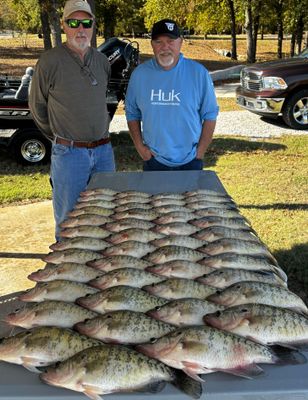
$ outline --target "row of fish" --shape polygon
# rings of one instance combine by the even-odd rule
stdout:
[[[110,189],[94,189],[82,193],[75,208],[62,224],[62,241],[49,246],[54,251],[43,258],[47,263],[44,269],[33,272],[28,278],[38,283],[19,297],[26,305],[5,317],[5,323],[27,329],[13,337],[1,339],[0,348],[0,359],[23,365],[33,371],[51,365],[40,376],[44,382],[82,392],[92,399],[99,400],[99,395],[118,391],[147,390],[154,393],[160,391],[168,381],[193,398],[200,398],[202,390],[200,374],[221,371],[249,378],[262,372],[259,363],[305,363],[305,357],[295,349],[308,343],[308,310],[302,299],[287,289],[287,278],[269,251],[239,212],[229,196],[206,190],[182,193],[164,193],[153,195],[141,192],[117,192]],[[271,345],[284,345],[280,349]]]

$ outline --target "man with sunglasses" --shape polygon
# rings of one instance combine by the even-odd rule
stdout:
[[[95,20],[91,9],[88,3],[82,0],[68,0],[64,6],[63,17],[63,28],[67,39],[65,43],[43,53],[36,66],[30,89],[29,100],[30,108],[35,122],[45,135],[52,140],[51,170],[50,177],[53,193],[53,204],[56,227],[56,239],[60,240],[60,223],[67,217],[67,213],[72,210],[81,192],[85,189],[92,175],[97,172],[108,171],[113,172],[115,168],[114,156],[109,136],[109,126],[110,120],[107,108],[106,96],[107,86],[110,76],[110,65],[106,56],[90,46]]]

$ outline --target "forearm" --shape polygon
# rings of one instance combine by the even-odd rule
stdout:
[[[132,139],[136,149],[140,156],[143,160],[147,160],[151,158],[152,154],[148,147],[144,145],[142,137],[141,129],[141,125],[140,121],[136,120],[132,121],[128,121],[128,125],[130,133],[130,135]]]
[[[201,159],[202,159],[204,155],[212,141],[213,135],[215,128],[216,124],[216,120],[207,120],[203,122],[202,130],[197,148],[197,151],[196,158]]]

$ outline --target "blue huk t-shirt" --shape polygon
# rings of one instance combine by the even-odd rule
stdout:
[[[196,155],[196,147],[200,137],[203,120],[217,120],[218,108],[212,80],[206,68],[202,65],[192,60],[187,59],[181,54],[177,65],[169,70],[165,70],[158,64],[154,58],[138,66],[132,73],[126,95],[125,105],[127,121],[137,120],[142,121],[142,129],[143,141],[151,150],[158,161],[170,167],[177,166],[187,163],[194,159]]]

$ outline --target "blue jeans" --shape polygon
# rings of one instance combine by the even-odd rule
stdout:
[[[170,167],[163,164],[159,162],[153,157],[152,158],[148,160],[143,162],[143,171],[169,171],[190,170],[202,170],[203,168],[203,160],[199,159],[194,159],[188,163],[182,165],[177,167]]]
[[[99,172],[115,172],[114,152],[110,143],[90,149],[86,148],[80,148],[52,143],[51,165],[50,176],[51,180],[53,199],[53,206],[56,229],[56,240],[59,240],[59,234],[60,230],[59,225],[66,217],[68,212],[70,212],[74,207],[81,191],[85,190],[90,179],[93,174]]]

